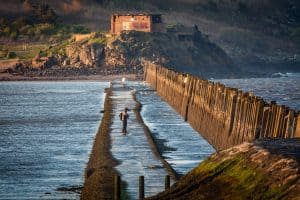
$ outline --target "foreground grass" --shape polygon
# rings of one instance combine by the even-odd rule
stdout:
[[[46,43],[17,43],[13,44],[9,44],[1,45],[0,48],[0,60],[8,60],[17,58],[21,61],[29,61],[31,60],[37,55],[41,52],[46,50],[49,49],[50,44]],[[10,58],[7,57],[8,52],[14,52],[15,54],[15,56]]]

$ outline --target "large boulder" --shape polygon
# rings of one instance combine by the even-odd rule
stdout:
[[[99,67],[103,58],[104,45],[99,43],[87,43],[89,42],[83,43],[78,43],[76,42],[71,44],[66,47],[66,54],[69,64],[75,66],[80,66],[95,67]],[[77,64],[79,63],[80,65]]]
[[[52,56],[48,57],[42,57],[36,56],[33,60],[32,58],[31,66],[32,68],[37,69],[42,69],[51,68],[53,66],[58,64],[58,62],[56,58]]]

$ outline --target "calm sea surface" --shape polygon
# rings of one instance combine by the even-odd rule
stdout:
[[[84,171],[98,126],[102,116],[99,111],[103,108],[104,88],[108,87],[108,83],[90,82],[0,82],[0,199],[78,199],[80,195],[74,192],[59,191],[61,187],[69,188],[82,186]],[[214,80],[232,87],[236,87],[262,97],[268,101],[274,100],[281,104],[287,105],[300,111],[300,75],[294,76],[281,78]],[[150,114],[147,119],[152,121]]]
[[[0,199],[78,199],[80,195],[74,192],[59,191],[58,188],[64,187],[69,188],[82,186],[84,179],[84,171],[98,126],[102,116],[99,111],[103,108],[104,88],[108,87],[108,83],[90,82],[0,82]]]
[[[279,105],[285,105],[297,110],[300,111],[300,73],[296,73],[294,74],[286,74],[287,77],[273,78],[262,78],[240,79],[229,79],[213,80],[216,82],[220,82],[228,86],[241,89],[243,91],[247,91],[253,93],[254,95],[263,97],[268,102],[272,101],[276,101]]]

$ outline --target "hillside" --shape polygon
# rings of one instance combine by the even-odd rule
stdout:
[[[189,42],[181,42],[175,34],[159,33],[127,32],[122,33],[122,34],[108,43],[105,53],[105,58],[107,66],[118,66],[123,67],[132,66],[137,68],[141,67],[141,60],[145,59],[162,65],[171,67],[179,71],[192,73],[196,75],[208,78],[213,77],[230,77],[239,76],[240,72],[223,50],[210,41],[205,37],[199,31],[195,30],[193,34],[193,39]]]
[[[63,28],[63,31],[55,31],[61,28],[55,28],[54,31],[58,37],[52,39],[60,38],[72,32],[81,32],[83,27],[87,27],[93,31],[109,31],[110,27],[110,17],[111,13],[122,12],[149,12],[162,13],[164,21],[167,26],[182,25],[190,27],[198,25],[199,30],[224,51],[230,58],[234,65],[238,67],[240,71],[250,75],[252,74],[269,75],[276,72],[300,72],[300,3],[296,0],[255,0],[251,1],[239,0],[235,1],[229,0],[167,0],[163,1],[153,0],[144,1],[132,0],[75,0],[69,1],[66,0],[62,1],[46,1],[51,7],[43,16],[49,17],[52,8],[58,16],[58,21],[62,22],[71,26],[80,24],[79,28]],[[4,3],[4,0],[0,0],[4,6],[0,7],[1,15],[11,19],[26,15],[30,15],[29,8],[40,1],[35,0],[24,0],[21,4],[19,0],[14,0]],[[15,32],[10,32],[9,36],[13,38],[15,36]],[[51,19],[56,19],[54,14]],[[45,11],[42,8],[38,11]]]
[[[91,8],[83,2],[81,3],[82,7],[85,11],[82,18],[84,24],[84,17],[90,20],[90,16],[95,16],[100,22],[98,26],[102,28],[109,29],[109,20],[105,20],[110,13],[120,11],[128,12],[134,10],[157,12],[162,13],[166,24],[182,24],[186,26],[191,26],[198,25],[200,31],[205,34],[231,57],[235,64],[244,71],[257,73],[258,72],[268,75],[279,71],[284,72],[288,71],[292,72],[300,72],[300,3],[296,0],[255,0],[251,1],[239,0],[235,1],[227,0],[172,0],[160,1],[156,0],[142,1],[114,1],[88,1],[93,2],[101,9],[99,13],[95,7]]]
[[[82,34],[75,34],[72,38],[57,44],[32,45],[28,46],[26,50],[10,47],[15,50],[7,52],[18,59],[8,59],[0,61],[0,67],[4,65],[0,72],[29,77],[38,76],[54,76],[61,77],[73,75],[89,75],[98,74],[105,75],[125,73],[134,73],[139,75],[143,73],[142,61],[147,60],[159,64],[171,67],[179,71],[192,73],[196,75],[208,78],[212,77],[227,78],[240,76],[241,72],[233,63],[223,50],[210,41],[198,30],[194,30],[191,41],[180,41],[176,34],[162,33],[150,33],[131,31],[122,33],[118,36],[112,37],[100,33]],[[33,51],[34,47],[40,49],[39,51]],[[19,60],[23,54],[24,61]],[[11,60],[10,68],[8,65],[9,60]]]

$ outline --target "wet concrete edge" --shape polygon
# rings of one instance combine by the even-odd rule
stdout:
[[[157,143],[155,138],[153,136],[148,126],[145,124],[143,119],[141,115],[142,104],[138,101],[136,97],[136,93],[133,93],[133,98],[136,103],[136,105],[134,111],[135,114],[138,121],[142,126],[148,142],[152,151],[157,158],[162,162],[168,173],[176,182],[180,177],[180,176],[172,167],[164,158],[161,153],[160,149],[163,149],[163,147],[159,148],[159,145],[162,145]]]
[[[112,89],[107,87],[105,91],[106,95],[104,105],[104,113],[95,138],[91,154],[85,172],[85,179],[84,184],[81,195],[81,199],[113,199],[114,189],[114,176],[119,174],[114,167],[118,164],[117,160],[113,157],[110,151],[111,147],[111,137],[110,139],[111,128],[110,127],[112,122],[113,116],[113,103],[110,97],[111,97]]]

